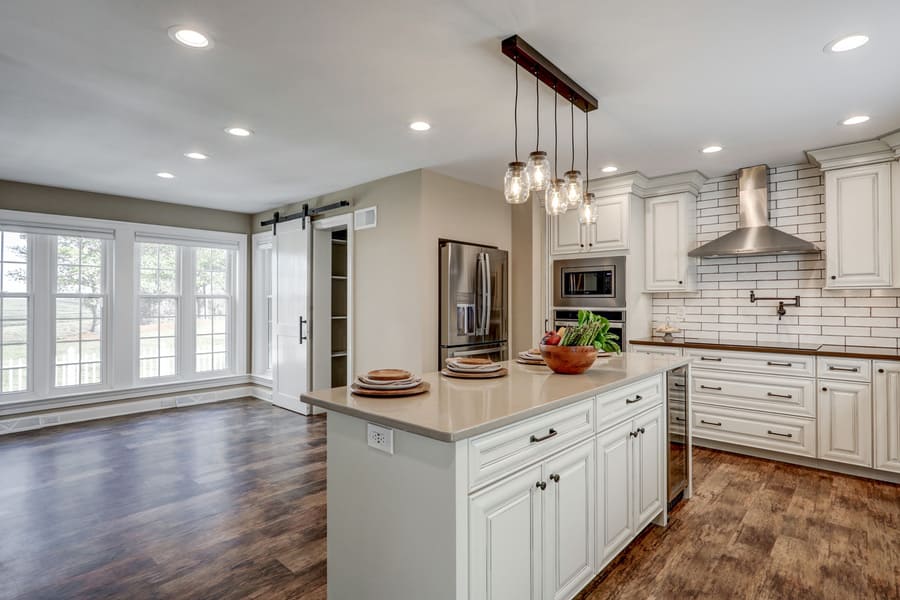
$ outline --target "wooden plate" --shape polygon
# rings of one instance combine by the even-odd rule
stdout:
[[[412,374],[406,370],[396,369],[379,369],[371,371],[366,374],[367,378],[378,381],[397,381],[411,378]]]
[[[451,357],[447,362],[453,361],[459,364],[476,366],[493,364],[491,363],[495,362],[488,358],[464,358]]]
[[[353,394],[361,396],[376,397],[400,397],[417,395],[430,391],[430,384],[427,382],[423,382],[415,388],[390,390],[392,389],[377,390],[361,388],[355,384],[351,384],[350,389]]]
[[[525,359],[517,358],[516,361],[517,363],[525,365],[538,366],[546,366],[546,363],[542,360],[538,360],[532,361]]]
[[[458,372],[447,369],[442,370],[441,374],[447,377],[465,379],[490,379],[502,377],[508,375],[508,371],[506,368],[502,368],[497,371],[485,373],[465,372]]]

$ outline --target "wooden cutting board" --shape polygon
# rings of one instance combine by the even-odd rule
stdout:
[[[490,379],[503,377],[509,374],[507,368],[502,368],[497,371],[485,373],[473,373],[452,371],[448,369],[441,370],[441,374],[447,377],[465,379]]]
[[[430,390],[430,384],[427,382],[423,382],[415,387],[407,389],[369,389],[360,387],[355,383],[351,384],[350,389],[353,394],[361,396],[374,397],[397,397],[412,396],[422,394]]]

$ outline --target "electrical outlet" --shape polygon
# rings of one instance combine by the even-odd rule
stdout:
[[[383,427],[369,423],[367,423],[367,440],[368,446],[391,455],[393,454],[393,429]]]

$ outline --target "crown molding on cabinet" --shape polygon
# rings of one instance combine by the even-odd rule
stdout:
[[[880,140],[890,146],[894,153],[896,157],[900,157],[900,129],[884,136],[880,138]]]
[[[698,196],[702,187],[708,178],[701,172],[695,170],[647,179],[643,198],[649,198],[680,193],[689,193],[696,197]]]
[[[648,183],[648,179],[644,175],[636,171],[613,176],[595,179],[588,182],[588,191],[594,193],[596,198],[601,198],[626,194],[633,194],[642,198]]]
[[[900,144],[900,139],[895,139],[893,134],[884,138],[808,151],[806,153],[811,162],[819,165],[822,171],[888,162],[896,159],[900,150],[900,146],[893,148],[887,140],[889,138],[896,144]]]

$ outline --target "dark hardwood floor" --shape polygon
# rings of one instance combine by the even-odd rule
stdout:
[[[325,599],[325,419],[308,419],[250,399],[67,426],[0,437],[0,598],[122,599]],[[666,531],[652,526],[594,581],[581,599],[858,599],[900,599],[900,486],[860,479],[698,448],[695,452],[695,498],[678,506]]]

